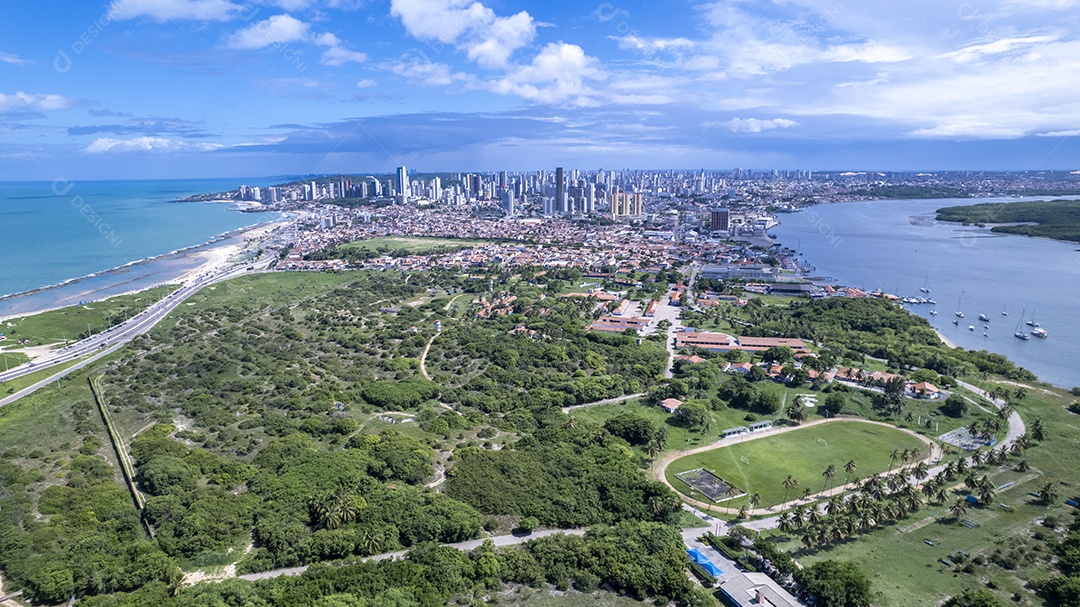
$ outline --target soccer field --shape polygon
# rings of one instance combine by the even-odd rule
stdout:
[[[823,473],[830,464],[836,467],[836,475],[829,483],[829,488],[845,482],[845,463],[853,460],[858,467],[852,476],[860,478],[887,471],[891,465],[890,455],[894,450],[919,449],[921,459],[928,455],[928,447],[918,438],[896,428],[854,421],[842,421],[808,427],[682,457],[671,463],[665,471],[666,478],[678,491],[700,501],[703,496],[691,492],[688,485],[674,476],[680,472],[700,468],[710,470],[749,495],[758,492],[762,498],[759,507],[767,507],[780,503],[785,497],[784,479],[791,474],[800,484],[788,493],[788,500],[800,496],[807,487],[814,493],[823,491],[826,480]],[[723,503],[724,507],[738,507],[747,502],[747,496]],[[905,463],[897,460],[896,467]]]

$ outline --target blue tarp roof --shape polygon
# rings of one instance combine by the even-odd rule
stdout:
[[[724,573],[695,548],[687,550],[687,553],[694,562],[700,565],[714,577],[722,575]]]

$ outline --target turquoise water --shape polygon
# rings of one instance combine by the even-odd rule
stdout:
[[[935,306],[907,306],[911,311],[925,317],[958,347],[1001,353],[1039,376],[1041,380],[1065,387],[1080,385],[1080,293],[1080,244],[1019,236],[993,234],[987,229],[935,221],[936,208],[991,202],[996,199],[950,199],[859,202],[819,205],[796,214],[783,214],[778,217],[782,224],[773,231],[784,246],[801,249],[805,262],[815,265],[815,275],[831,277],[841,284],[907,296],[935,298],[938,316],[929,314]],[[1023,341],[1014,337],[1018,321],[1034,317],[1050,334],[1049,338]],[[952,322],[958,309],[966,315],[955,326]],[[928,296],[919,291],[924,286],[932,291]],[[979,314],[986,314],[990,321],[979,321]],[[1019,323],[1027,333],[1032,329]]]
[[[231,190],[242,184],[267,185],[264,180],[242,179],[191,180],[0,182],[0,232],[3,236],[0,258],[0,296],[29,291],[121,267],[136,261],[156,257],[204,243],[224,233],[279,217],[275,214],[235,212],[230,204],[173,203],[168,201],[198,193]],[[141,265],[137,271],[113,272],[109,278],[99,277],[81,283],[80,292],[94,295],[109,282],[134,282],[141,286],[184,265],[185,261],[174,259]],[[14,312],[17,300],[0,301],[0,315]],[[46,299],[39,296],[33,299],[40,302]]]

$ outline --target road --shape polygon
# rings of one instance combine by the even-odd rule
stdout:
[[[256,268],[268,265],[266,261],[221,269],[217,272],[198,275],[195,279],[130,319],[105,331],[48,354],[35,360],[0,374],[0,383],[89,356],[77,364],[61,372],[21,390],[12,395],[0,400],[0,407],[9,404],[64,376],[77,371],[116,351],[140,335],[145,334],[188,298],[204,288],[223,281],[254,272]]]
[[[491,540],[496,547],[520,544],[531,540],[557,534],[576,535],[583,536],[587,529],[553,529],[537,531],[530,534],[497,536],[444,545],[450,547],[465,551],[472,550],[481,546],[484,541]],[[237,576],[238,578],[252,581],[269,579],[284,576],[295,576],[303,574],[309,566],[300,566]],[[364,557],[361,561],[379,561],[389,559],[402,558],[407,554],[405,550]]]

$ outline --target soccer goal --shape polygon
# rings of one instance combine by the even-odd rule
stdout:
[[[817,441],[827,447],[828,445],[826,439],[818,437]]]
[[[748,457],[744,456],[743,456],[739,458],[741,459],[740,460],[743,464],[750,465],[750,461]]]

